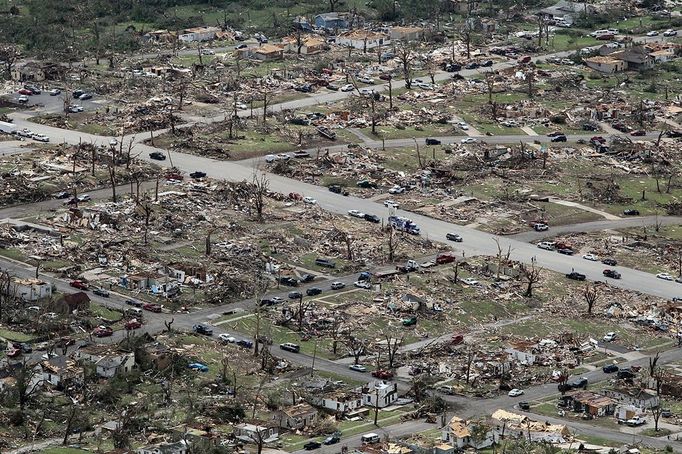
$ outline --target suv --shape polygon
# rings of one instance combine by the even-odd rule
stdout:
[[[583,274],[573,271],[573,272],[566,274],[566,277],[570,279],[581,281],[585,281],[586,280],[586,276]]]
[[[602,371],[605,373],[613,373],[618,372],[619,368],[617,365],[613,364],[609,364],[602,367]]]
[[[335,268],[336,264],[332,261],[328,259],[320,258],[316,258],[315,260],[315,264],[322,267],[333,268]]]
[[[102,288],[95,288],[93,291],[94,294],[100,296],[105,297],[109,297],[110,295],[109,291],[106,290]]]
[[[166,157],[163,153],[159,152],[153,152],[149,154],[149,156],[150,158],[156,160],[162,160],[162,161],[166,159]]]
[[[459,234],[451,233],[447,233],[446,235],[446,239],[451,241],[458,242],[462,242],[463,240],[463,239]]]
[[[280,344],[280,349],[291,352],[295,353],[299,353],[300,351],[300,347],[298,344],[290,343],[282,343],[284,344]]]
[[[425,144],[428,145],[440,145],[441,143],[441,141],[437,139],[432,138],[428,138],[425,140]]]
[[[210,328],[204,325],[200,324],[197,324],[193,326],[193,330],[195,333],[210,336],[212,336],[213,332],[214,331]]]
[[[588,379],[584,377],[582,377],[570,383],[569,384],[570,387],[574,389],[582,388],[584,389],[586,388],[588,383]]]
[[[322,289],[321,289],[317,287],[311,287],[306,290],[306,295],[309,296],[314,296],[322,293]]]
[[[621,274],[615,270],[607,269],[603,271],[603,275],[606,277],[609,277],[615,279],[619,279],[621,278]]]
[[[381,221],[381,220],[377,215],[369,214],[364,214],[364,219],[369,222],[376,223],[380,223]]]
[[[294,299],[299,299],[303,296],[301,292],[297,291],[293,291],[288,293],[288,298],[293,300]]]
[[[144,309],[151,312],[160,313],[162,310],[161,306],[157,304],[151,303],[147,303],[142,306],[143,308]]]

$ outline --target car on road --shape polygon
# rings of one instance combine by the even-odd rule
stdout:
[[[375,82],[373,78],[366,76],[360,76],[356,79],[360,82],[367,84],[374,84]]]
[[[206,48],[202,49],[201,49],[200,53],[203,55],[215,55],[215,51],[213,49],[209,49]]]
[[[305,274],[300,277],[300,282],[305,283],[314,281],[314,280],[316,276],[312,274],[308,273]]]
[[[354,286],[358,288],[371,289],[372,287],[370,282],[366,281],[356,281],[355,283],[354,281]]]
[[[563,135],[566,135],[563,132],[559,131],[554,131],[547,134],[547,137],[555,137]]]
[[[208,366],[204,364],[200,363],[191,363],[186,366],[190,369],[195,370],[201,372],[208,372],[209,370]]]
[[[331,435],[333,436],[328,436],[323,442],[324,445],[330,445],[338,443],[340,441],[340,437],[336,435]]]
[[[80,280],[73,280],[75,281],[71,281],[69,285],[72,287],[82,290],[87,291],[89,288],[88,284]]]
[[[463,240],[463,239],[459,234],[451,233],[447,233],[446,235],[446,239],[451,241],[458,242],[462,242]]]
[[[386,207],[398,209],[400,208],[400,204],[399,203],[392,200],[385,200],[383,203]]]
[[[365,214],[358,210],[352,209],[348,211],[348,214],[352,217],[360,218],[364,218]]]
[[[440,145],[441,143],[442,142],[438,139],[432,138],[426,138],[425,140],[425,144],[428,145]]]
[[[566,274],[566,277],[573,280],[581,281],[585,281],[586,279],[586,275],[573,271],[570,273]]]
[[[361,88],[359,91],[361,95],[368,96],[372,95],[374,93],[374,89],[372,88]]]
[[[305,450],[313,450],[317,449],[321,447],[321,443],[317,441],[310,441],[306,443],[303,446]]]
[[[93,294],[103,297],[109,298],[108,297],[110,296],[110,292],[105,289],[101,288],[102,287],[98,287],[93,290]]]
[[[617,337],[617,334],[614,332],[607,332],[603,337],[603,341],[606,342],[610,342],[614,341]]]
[[[342,282],[336,281],[331,284],[331,289],[334,290],[339,290],[345,288],[346,284]]]
[[[162,160],[160,161],[166,160],[166,155],[160,152],[151,152],[150,154],[149,152],[149,157],[154,160]]]
[[[205,172],[201,171],[196,171],[191,173],[190,172],[190,177],[194,179],[198,179],[206,177],[207,175]]]
[[[56,88],[49,90],[49,95],[52,96],[57,96],[61,94],[61,90]]]
[[[26,96],[30,96],[33,95],[33,92],[27,89],[23,88],[17,91],[18,94]]]
[[[508,396],[511,397],[516,397],[520,396],[524,394],[524,391],[520,389],[514,388],[508,392]]]
[[[637,210],[635,209],[627,209],[623,211],[623,214],[629,216],[637,216],[641,213]]]
[[[80,100],[87,100],[92,99],[93,95],[89,93],[83,93],[77,98]]]
[[[572,255],[575,253],[572,249],[568,248],[560,248],[556,251],[559,253],[565,255]]]
[[[607,269],[606,268],[603,272],[603,274],[606,278],[607,277],[615,279],[619,279],[621,278],[621,274],[615,270]]]
[[[230,335],[225,333],[221,333],[218,337],[220,341],[224,342],[225,343],[236,343],[237,341],[238,340],[234,337]]]
[[[305,204],[308,204],[312,205],[317,204],[317,200],[309,196],[307,196],[302,199]]]
[[[341,88],[337,85],[332,83],[330,83],[325,87],[329,90],[333,91],[337,91]]]
[[[567,142],[567,137],[564,135],[559,135],[554,137],[553,137],[549,140],[552,142]]]
[[[213,336],[213,330],[209,327],[205,325],[201,324],[197,324],[193,326],[193,331],[198,334],[209,336]]]
[[[544,250],[550,250],[550,251],[555,249],[555,244],[551,242],[541,242],[537,244],[537,247]]]
[[[466,137],[468,138],[464,138],[459,141],[463,144],[469,144],[477,142],[477,139],[472,137]]]
[[[358,372],[363,372],[363,373],[367,371],[367,368],[364,366],[360,364],[353,364],[349,366],[349,369]]]
[[[652,30],[648,32],[647,31],[646,36],[651,37],[658,36],[659,34],[659,32],[655,30]]]
[[[136,300],[128,299],[126,301],[125,299],[125,304],[128,305],[140,308],[141,307],[143,307],[144,303],[141,302]]]
[[[673,276],[668,273],[658,273],[656,276],[657,278],[669,281],[673,281],[674,280]]]
[[[375,377],[376,378],[382,379],[384,380],[393,378],[394,374],[390,370],[378,369],[373,371],[372,371],[371,375]]]
[[[92,333],[93,335],[100,338],[103,337],[108,337],[113,335],[113,329],[109,327],[103,325],[99,325]]]
[[[619,369],[619,367],[617,365],[613,364],[607,364],[609,365],[605,365],[602,367],[602,371],[605,373],[614,373],[618,371]]]
[[[17,100],[18,100],[19,103],[28,103],[29,99],[28,96],[24,95],[20,95]]]
[[[34,134],[32,137],[33,140],[41,142],[45,142],[46,143],[50,141],[49,137],[43,134]]]
[[[588,379],[584,377],[575,380],[567,384],[572,388],[575,389],[583,388],[584,389],[587,387],[588,383]]]
[[[78,105],[71,105],[66,109],[71,113],[79,113],[84,111],[84,109],[82,106]]]
[[[376,223],[380,223],[381,221],[381,220],[377,215],[369,214],[365,214],[364,217],[365,220],[369,222]]]
[[[397,185],[396,185],[391,188],[387,191],[391,194],[400,194],[405,192],[405,188],[401,186]]]
[[[64,199],[72,197],[70,196],[72,195],[68,192],[66,191],[63,191],[56,193],[52,196],[56,199]]]
[[[237,340],[236,345],[241,347],[244,348],[250,349],[253,348],[253,343],[251,340],[241,339],[239,340]]]
[[[139,320],[135,319],[130,319],[132,320],[127,321],[124,326],[126,330],[130,330],[139,329],[142,325],[142,324]]]
[[[354,90],[355,88],[356,87],[352,84],[347,84],[345,85],[344,85],[339,89],[343,92],[349,92]]]
[[[474,286],[478,285],[479,283],[479,281],[478,281],[473,278],[470,277],[468,278],[461,279],[461,282],[467,285]]]
[[[288,298],[293,300],[296,299],[301,299],[303,295],[301,292],[297,291],[293,291],[288,293]]]
[[[646,131],[644,130],[636,130],[632,132],[629,134],[632,136],[644,136],[646,135]]]
[[[91,196],[88,194],[82,194],[78,196],[76,198],[78,202],[86,202],[91,200]]]
[[[309,296],[313,296],[321,294],[323,292],[322,289],[321,289],[317,287],[313,287],[306,289],[306,295]]]
[[[530,410],[530,405],[529,403],[525,401],[522,401],[518,403],[519,410],[520,409],[526,411]]]
[[[615,266],[617,265],[617,261],[615,259],[611,258],[604,258],[602,261],[603,264],[610,266]]]
[[[287,342],[289,343],[283,343],[279,345],[280,349],[291,352],[295,353],[299,353],[300,351],[300,346],[297,344],[291,343]]]
[[[677,36],[677,31],[672,29],[668,29],[663,32],[663,36],[669,37],[676,36]]]
[[[158,313],[162,312],[162,308],[160,305],[153,303],[144,303],[142,307],[143,309],[151,312]]]
[[[595,255],[590,253],[582,256],[583,259],[591,261],[598,261],[598,257]]]

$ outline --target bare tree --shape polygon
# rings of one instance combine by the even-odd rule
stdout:
[[[12,70],[16,62],[20,59],[21,55],[19,49],[16,45],[8,43],[0,43],[0,61],[4,67],[5,78],[11,81],[12,77]]]
[[[252,195],[253,207],[257,215],[259,223],[263,221],[263,213],[265,205],[265,198],[269,191],[269,180],[265,173],[257,174],[255,170],[252,176]]]
[[[400,239],[400,236],[396,234],[395,228],[390,225],[386,227],[387,231],[387,238],[388,256],[389,262],[393,262],[395,258]]]
[[[484,76],[484,80],[486,87],[486,88],[488,95],[488,104],[492,104],[492,97],[494,88],[495,80],[495,74],[491,71],[487,71]]]
[[[524,293],[524,297],[532,297],[532,292],[535,285],[540,281],[541,275],[541,268],[537,268],[535,264],[535,260],[533,259],[530,267],[524,264],[520,264],[520,269],[522,277],[525,281],[527,285],[526,291]]]
[[[413,50],[409,46],[402,42],[396,49],[397,53],[397,57],[402,69],[404,80],[405,78],[405,85],[407,89],[411,89],[412,83],[412,64],[415,57]]]
[[[656,374],[658,362],[660,358],[660,352],[657,351],[655,355],[653,357],[649,357],[648,361],[649,365],[649,376],[653,378]]]
[[[344,340],[343,343],[348,350],[350,355],[354,358],[354,364],[358,364],[361,356],[365,355],[367,352],[367,340],[359,338],[349,334]]]
[[[509,263],[512,249],[510,244],[508,247],[506,253],[502,248],[498,239],[494,238],[497,248],[498,252],[497,253],[497,265],[496,278],[499,279],[501,270],[503,266]]]
[[[144,223],[144,234],[143,236],[145,246],[148,241],[148,233],[151,217],[154,211],[154,205],[152,201],[146,195],[138,202],[137,206],[142,215]]]
[[[596,285],[587,284],[584,289],[583,296],[587,304],[587,311],[588,315],[592,315],[593,308],[598,298],[598,290]]]
[[[386,347],[388,358],[388,365],[389,369],[393,369],[395,365],[395,361],[397,357],[399,350],[403,343],[404,335],[397,337],[394,336],[394,330],[384,332],[384,338],[386,341]]]
[[[474,362],[476,358],[476,351],[473,346],[468,345],[465,354],[465,382],[467,386],[470,384],[471,373],[471,369]]]

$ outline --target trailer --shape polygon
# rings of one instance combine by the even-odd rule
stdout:
[[[11,123],[0,121],[0,132],[2,132],[8,134],[15,134],[17,130],[17,126]]]

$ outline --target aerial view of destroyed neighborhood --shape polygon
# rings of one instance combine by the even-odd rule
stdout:
[[[682,0],[0,0],[0,454],[445,454],[682,453]]]

